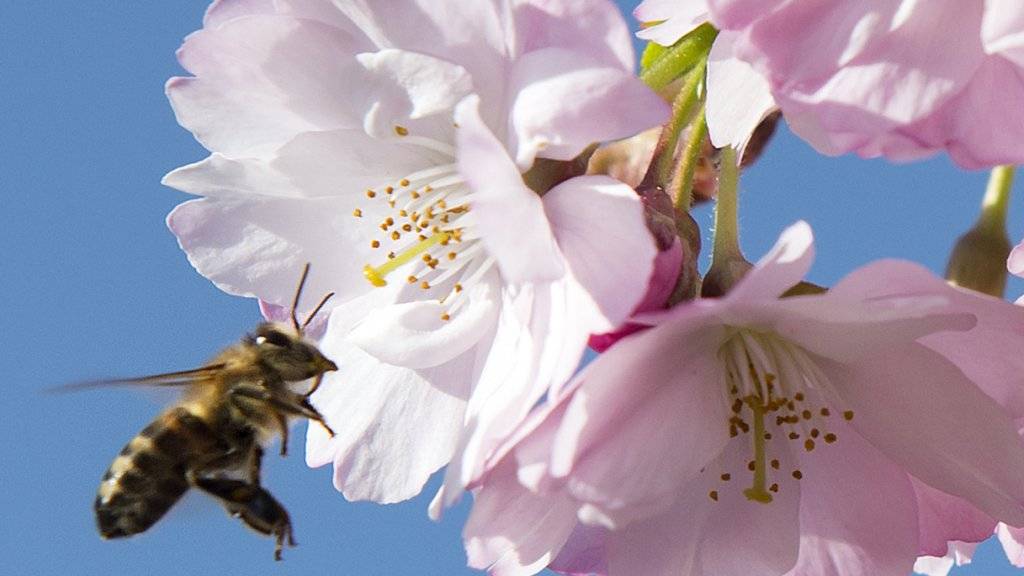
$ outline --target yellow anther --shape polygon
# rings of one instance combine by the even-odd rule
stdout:
[[[376,192],[372,189],[368,189],[365,193],[368,198],[373,198],[376,196]]]
[[[399,181],[400,186],[405,187],[409,186],[410,182],[408,179],[403,178],[403,179]]]
[[[407,136],[409,133],[408,129],[403,126],[399,125],[395,125],[394,128],[395,133],[399,136]]]
[[[843,418],[848,421],[851,421],[854,417],[854,413],[852,410],[848,410],[843,412]]]
[[[357,217],[362,217],[362,213],[361,209],[357,208],[353,210],[353,216],[359,218]]]

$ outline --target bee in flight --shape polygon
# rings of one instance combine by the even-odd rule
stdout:
[[[219,500],[229,513],[253,529],[276,539],[275,560],[280,560],[283,545],[295,546],[287,510],[262,486],[260,476],[263,447],[276,435],[281,435],[281,456],[286,455],[289,419],[300,417],[320,423],[333,436],[322,415],[307,400],[320,384],[325,372],[337,370],[335,363],[325,357],[314,344],[304,338],[303,331],[331,297],[328,293],[301,324],[295,314],[310,266],[305,265],[291,308],[291,324],[266,322],[258,326],[255,332],[220,353],[209,363],[197,369],[122,380],[107,381],[99,384],[136,384],[186,387],[182,398],[148,425],[122,449],[102,478],[94,506],[99,533],[105,539],[126,537],[145,531],[156,522],[191,488],[197,488]],[[305,392],[293,390],[292,386],[313,378],[312,386]]]

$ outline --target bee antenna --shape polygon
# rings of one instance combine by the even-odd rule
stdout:
[[[301,333],[302,329],[298,321],[296,314],[297,307],[310,269],[310,265],[307,261],[305,265],[297,288],[295,294],[291,308],[290,315],[292,323],[297,332]]]
[[[334,296],[335,292],[330,292],[324,296],[320,302],[304,321],[301,326],[300,333],[306,328],[320,311],[327,302]]]

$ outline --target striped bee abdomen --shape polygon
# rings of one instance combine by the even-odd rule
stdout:
[[[197,454],[210,454],[218,440],[213,430],[202,420],[183,407],[177,407],[162,414],[126,445],[103,476],[94,505],[99,532],[104,539],[124,537],[145,531],[163,516],[189,488],[187,472]]]

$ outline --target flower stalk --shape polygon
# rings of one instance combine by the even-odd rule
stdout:
[[[743,256],[739,245],[738,230],[738,187],[739,169],[736,152],[732,147],[726,147],[720,151],[718,191],[716,202],[715,223],[712,256],[712,264],[704,280],[702,288],[702,297],[715,297],[723,295],[742,278],[752,266]]]

